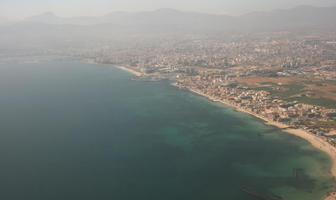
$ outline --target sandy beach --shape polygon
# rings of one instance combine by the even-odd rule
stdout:
[[[113,66],[119,69],[121,69],[125,71],[129,72],[137,76],[142,76],[142,73],[136,71],[132,69],[122,66]]]
[[[240,112],[244,112],[254,116],[264,121],[266,123],[265,124],[277,127],[283,129],[282,132],[285,132],[299,137],[306,140],[311,143],[314,147],[328,154],[332,161],[332,166],[330,172],[333,177],[336,178],[336,148],[330,144],[321,137],[319,137],[306,131],[302,129],[297,129],[289,128],[289,126],[285,124],[273,121],[264,117],[244,109],[227,101],[217,99],[209,95],[205,94],[198,90],[189,88],[190,91],[199,95],[206,97],[210,100],[228,105],[235,108],[235,110],[239,111]],[[336,196],[335,193],[333,193],[323,199],[325,200],[336,200]]]
[[[110,66],[126,71],[131,73],[134,74],[134,75],[139,77],[144,75],[143,73],[136,71],[130,68],[128,68],[124,66],[119,65],[105,64],[94,62],[84,62],[82,63],[90,64],[101,65]]]

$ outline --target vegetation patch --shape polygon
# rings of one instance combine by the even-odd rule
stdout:
[[[336,81],[330,80],[326,81],[305,81],[306,84],[320,86],[324,86],[328,84],[331,85],[335,85],[336,83]]]
[[[255,88],[251,88],[254,90],[260,91],[264,91],[268,92],[272,94],[278,94],[279,91],[272,89],[274,88],[268,87],[259,87]]]
[[[307,86],[295,84],[289,84],[287,85],[286,85],[281,86],[289,89],[292,90],[302,90]]]
[[[300,96],[302,97],[297,97],[285,99],[288,101],[297,101],[301,103],[307,104],[314,105],[322,106],[328,108],[336,109],[336,101],[334,100],[321,97],[322,98],[313,98],[305,96]]]
[[[335,128],[336,126],[336,121],[321,121],[318,120],[314,121],[314,122],[317,127]]]
[[[262,85],[269,85],[276,86],[279,84],[272,82],[263,82],[259,84]]]
[[[253,90],[261,90],[269,92],[274,95],[276,95],[283,99],[291,97],[291,96],[299,94],[305,91],[305,87],[304,85],[292,84],[287,84],[289,85],[276,86],[282,88],[281,90],[274,89],[273,87],[261,87],[253,88]]]

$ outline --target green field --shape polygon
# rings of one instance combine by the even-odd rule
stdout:
[[[327,121],[321,121],[318,120],[314,121],[317,127],[322,127],[331,128],[335,128],[336,126],[336,121],[329,121],[325,122]]]
[[[278,94],[278,91],[273,89],[274,88],[268,87],[258,87],[256,88],[251,88],[254,90],[260,90],[270,92],[272,94]]]
[[[264,83],[260,83],[260,85],[270,85],[277,86],[279,84],[272,82],[262,82]]]
[[[305,96],[295,97],[291,96],[296,95],[305,92],[305,90],[306,86],[298,84],[289,84],[287,85],[276,86],[281,88],[281,90],[274,89],[273,87],[263,87],[251,88],[254,90],[261,90],[269,92],[273,95],[277,96],[281,99],[287,101],[297,101],[301,103],[313,105],[322,106],[327,108],[331,108],[336,109],[336,101],[334,100],[321,97],[319,98],[313,98]],[[315,84],[323,84],[319,82]],[[333,92],[336,93],[336,91]]]
[[[336,85],[336,81],[335,81],[329,80],[331,81],[313,81],[315,82],[311,81],[306,81],[305,84],[313,85],[322,86],[326,84]]]
[[[285,98],[289,98],[290,96],[298,94],[304,92],[305,85],[292,84],[288,84],[290,85],[287,85],[277,86],[283,89],[280,90],[277,90],[272,87],[261,87],[253,88],[253,90],[261,90],[269,92],[274,95],[280,96],[279,97],[284,99]]]
[[[336,101],[334,100],[321,97],[319,98],[312,98],[303,96],[301,97],[297,97],[285,99],[285,100],[290,101],[296,101],[307,104],[314,105],[322,106],[328,108],[336,109]]]

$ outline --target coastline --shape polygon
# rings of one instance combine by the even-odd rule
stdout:
[[[142,73],[127,67],[120,65],[106,64],[95,62],[84,62],[82,63],[89,64],[100,65],[111,66],[115,68],[122,69],[120,70],[126,71],[133,74],[134,75],[138,77],[145,75]]]
[[[332,177],[336,180],[336,148],[330,144],[322,138],[317,136],[302,129],[298,129],[292,128],[288,125],[278,122],[276,122],[267,118],[247,110],[226,100],[218,99],[212,96],[203,93],[203,92],[196,89],[186,88],[188,90],[194,93],[207,98],[212,101],[221,103],[229,106],[234,108],[238,112],[243,112],[251,115],[260,119],[267,125],[273,126],[282,129],[281,131],[290,134],[294,135],[303,139],[307,141],[312,144],[312,146],[319,150],[324,152],[331,158],[332,164],[330,171]],[[138,77],[143,76],[144,74],[124,66],[113,65],[113,67],[129,72],[133,74]],[[336,200],[336,192],[333,191],[328,194],[321,199],[325,200]],[[171,83],[172,86],[179,87],[175,83]]]
[[[190,91],[194,93],[207,98],[212,101],[221,103],[229,106],[234,108],[235,110],[239,112],[243,112],[254,116],[264,121],[265,124],[283,129],[282,132],[285,132],[299,137],[307,141],[312,144],[312,146],[321,151],[325,152],[330,158],[332,162],[332,166],[331,167],[330,172],[333,178],[336,179],[336,148],[330,144],[322,138],[312,134],[302,129],[300,129],[290,128],[288,125],[268,119],[262,116],[244,109],[227,101],[223,100],[217,99],[209,95],[205,94],[200,91],[195,89],[187,88]],[[331,192],[331,193],[325,197],[321,199],[325,200],[335,200],[336,196],[335,192]],[[175,87],[177,85],[171,84]]]
[[[126,67],[122,65],[117,65],[109,64],[101,63],[93,61],[81,61],[81,63],[89,64],[100,65],[111,66],[115,68],[122,69],[120,70],[126,71],[133,74],[134,75],[138,77],[143,76],[143,73],[136,71],[130,68]]]

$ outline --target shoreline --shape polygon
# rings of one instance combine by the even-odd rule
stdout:
[[[82,63],[89,64],[100,65],[111,66],[115,68],[117,68],[130,73],[138,77],[143,76],[144,74],[140,72],[134,70],[130,68],[120,65],[107,64],[94,62],[84,62]]]
[[[331,160],[332,164],[330,171],[331,174],[335,181],[336,177],[336,148],[330,144],[322,138],[312,134],[308,132],[303,129],[299,129],[291,128],[288,125],[268,119],[262,116],[244,109],[227,101],[218,99],[206,94],[202,93],[202,92],[195,89],[187,88],[186,87],[187,90],[204,97],[212,101],[217,102],[224,104],[233,108],[238,112],[243,112],[251,115],[259,119],[260,119],[267,125],[273,126],[282,129],[281,132],[283,132],[294,135],[303,139],[309,142],[312,146],[321,151],[322,151],[328,155]],[[336,196],[335,192],[332,192],[321,199],[325,200],[335,200]],[[177,85],[171,84],[175,87]]]
[[[124,66],[117,65],[113,66],[113,67],[126,71],[131,73],[138,77],[142,76],[143,74],[132,69],[126,67]]]
[[[282,129],[281,132],[283,132],[294,135],[303,139],[309,142],[312,146],[321,151],[327,154],[331,160],[332,164],[330,171],[332,177],[336,181],[336,148],[330,144],[322,138],[317,136],[302,129],[298,129],[292,128],[288,125],[278,122],[269,119],[265,117],[247,110],[226,100],[218,99],[209,95],[205,94],[199,90],[190,88],[186,88],[187,90],[204,97],[212,101],[221,103],[231,107],[238,112],[243,112],[253,116],[263,121],[264,124]],[[113,65],[113,67],[129,72],[138,77],[143,76],[143,74],[127,67],[119,65]],[[336,200],[336,192],[332,192],[321,199],[325,200]],[[175,83],[170,84],[175,87],[178,87]]]

